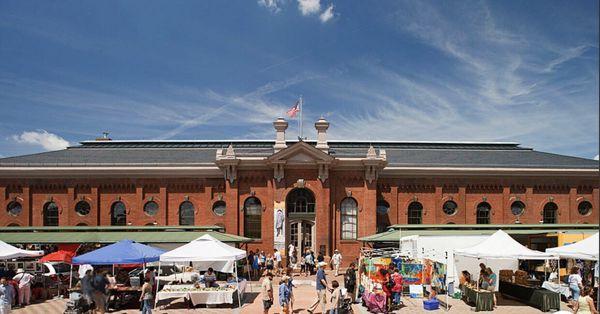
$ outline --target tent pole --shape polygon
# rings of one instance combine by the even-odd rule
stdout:
[[[446,311],[450,310],[449,309],[449,302],[448,304],[449,298],[449,286],[447,280],[448,282],[448,253],[447,251],[445,252],[446,272],[445,277],[444,284],[446,291]]]
[[[161,273],[161,263],[159,258],[158,269],[158,273],[156,277],[156,291],[154,296],[155,298],[154,308],[156,309],[157,304],[158,300],[158,291],[160,282],[159,278]]]
[[[241,293],[239,287],[239,280],[237,266],[237,262],[234,258],[234,266],[236,277],[235,275],[236,284],[236,288],[238,296],[238,305],[241,310]]]
[[[69,289],[73,288],[72,287],[72,283],[73,271],[73,266],[71,263],[70,268],[70,276]]]

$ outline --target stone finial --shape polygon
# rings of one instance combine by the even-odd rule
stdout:
[[[323,117],[322,117],[315,123],[315,127],[317,131],[317,139],[316,148],[321,150],[326,153],[328,153],[329,145],[328,147],[326,132],[329,127],[330,123]]]
[[[280,117],[275,121],[274,120],[273,125],[276,131],[276,138],[274,147],[273,147],[275,152],[279,152],[278,151],[287,148],[285,136],[285,132],[288,127],[288,123],[284,118]]]
[[[377,158],[377,156],[375,148],[371,145],[370,146],[367,152],[367,157],[368,159],[372,159]]]
[[[232,144],[230,144],[227,149],[226,151],[225,158],[235,158],[235,152]]]
[[[387,156],[386,151],[385,149],[380,149],[379,152],[379,157],[384,160],[387,160]]]

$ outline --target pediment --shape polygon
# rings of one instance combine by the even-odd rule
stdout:
[[[309,144],[305,142],[298,142],[272,155],[267,160],[272,163],[285,162],[305,164],[327,164],[331,163],[335,158],[329,155]]]

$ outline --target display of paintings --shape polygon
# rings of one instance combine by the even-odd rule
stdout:
[[[384,277],[379,270],[384,269],[388,269],[391,262],[391,258],[383,257],[379,257],[370,259],[365,263],[365,269],[367,273],[369,278],[375,282],[384,282],[386,281]]]
[[[431,284],[432,286],[444,289],[445,288],[446,276],[446,265],[442,263],[436,262],[434,264],[433,262],[433,267],[431,280]]]
[[[422,284],[426,285],[430,285],[431,283],[432,277],[433,263],[432,261],[428,259],[424,259],[423,262],[423,277]]]
[[[422,284],[423,274],[423,265],[421,264],[414,264],[404,263],[406,264],[402,264],[402,272],[403,280],[405,284],[410,285]]]

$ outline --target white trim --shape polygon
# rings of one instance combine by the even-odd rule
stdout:
[[[600,169],[562,168],[525,168],[477,167],[479,168],[471,167],[386,167],[381,171],[380,176],[391,177],[399,175],[432,175],[432,174],[441,176],[446,175],[468,174],[477,175],[499,175],[497,174],[518,176],[525,175],[564,175],[589,176],[598,175]]]
[[[99,140],[101,141],[93,140],[80,141],[81,144],[92,144],[129,143],[179,143],[219,143],[223,142],[232,143],[272,142],[276,141],[272,139],[217,139],[215,140]],[[520,143],[516,142],[475,141],[420,141],[398,140],[385,140],[381,141],[363,140],[328,140],[328,143],[342,143],[377,144],[385,144],[389,143],[394,144],[469,144],[481,145],[483,144],[492,145],[520,145]],[[303,142],[316,142],[316,140],[303,140]],[[297,140],[286,140],[286,142],[300,142]]]

